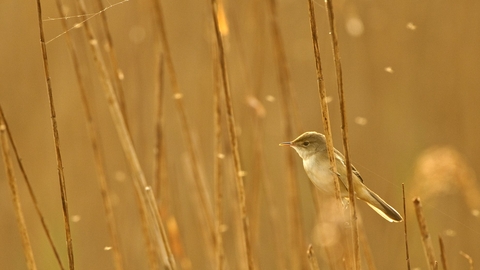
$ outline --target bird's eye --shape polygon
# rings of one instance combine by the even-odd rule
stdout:
[[[307,146],[311,143],[307,141],[303,142],[302,145],[306,147]]]

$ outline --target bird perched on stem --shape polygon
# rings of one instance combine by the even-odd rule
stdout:
[[[282,146],[289,146],[295,149],[296,151],[303,160],[303,166],[308,176],[317,188],[330,195],[334,195],[334,176],[331,170],[327,151],[325,135],[315,132],[305,132],[294,140],[290,142],[284,142],[279,144]],[[391,222],[400,222],[404,219],[398,212],[364,184],[360,174],[352,164],[352,175],[353,185],[356,197],[365,202],[382,217]],[[344,156],[338,150],[334,149],[336,165],[340,182],[340,189],[342,198],[348,198],[348,188],[347,171]]]

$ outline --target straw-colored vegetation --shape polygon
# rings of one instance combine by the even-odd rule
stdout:
[[[0,269],[410,269],[472,269],[480,262],[480,192],[476,164],[480,164],[478,52],[478,17],[475,10],[465,3],[398,2],[394,3],[329,1],[167,1],[41,0],[28,2],[4,2],[0,10],[2,41],[0,48],[0,145],[4,167],[0,165]],[[291,149],[278,148],[278,143],[291,140],[309,129],[325,133],[329,147],[337,146],[362,174],[368,186],[403,214],[405,223],[389,223],[361,203],[350,202],[346,208],[338,196],[326,196],[315,189],[302,169],[301,160]]]

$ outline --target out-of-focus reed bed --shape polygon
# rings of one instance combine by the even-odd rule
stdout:
[[[417,159],[412,180],[414,184],[411,188],[411,193],[421,196],[423,200],[433,205],[440,204],[446,198],[455,198],[455,201],[463,200],[465,206],[473,216],[478,217],[480,214],[480,191],[478,181],[474,171],[467,161],[466,158],[453,147],[449,146],[437,146],[428,149],[421,153]]]
[[[477,47],[453,41],[469,40],[442,23],[448,18],[463,27],[479,16],[472,12],[430,12],[431,17],[418,19],[419,10],[432,11],[426,3],[389,4],[398,16],[391,16],[390,6],[331,1],[199,1],[61,1],[49,2],[37,0],[21,16],[10,4],[4,6],[14,32],[2,47],[0,102],[0,140],[4,166],[0,169],[1,197],[0,269],[424,269],[471,269],[479,260],[479,225],[480,195],[474,167],[480,160],[478,139],[476,94],[461,90],[453,96],[449,82],[455,81],[455,89],[475,89],[478,68],[470,55],[478,55]],[[319,193],[310,183],[295,152],[279,148],[277,143],[288,140],[309,129],[325,133],[331,154],[335,144],[361,172],[367,184],[400,210],[403,196],[405,224],[388,224],[364,205]],[[438,54],[447,59],[446,48],[460,48],[445,65],[436,62]],[[442,42],[435,41],[436,29],[441,29]],[[452,147],[429,147],[448,144]]]

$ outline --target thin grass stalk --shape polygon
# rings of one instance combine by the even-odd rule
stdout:
[[[220,97],[221,93],[221,79],[219,75],[220,72],[218,62],[218,55],[216,47],[214,46],[213,55],[213,75],[214,91],[213,95],[214,99],[214,173],[215,201],[215,231],[216,235],[215,258],[215,269],[219,270],[224,269],[225,257],[223,246],[222,226],[223,220],[223,186],[222,163],[224,156],[222,153],[222,125],[221,116],[222,114]]]
[[[309,262],[310,270],[320,270],[317,259],[314,252],[313,247],[311,244],[308,246],[307,253],[308,260]]]
[[[154,9],[155,15],[159,29],[161,43],[163,47],[167,69],[170,75],[170,81],[175,100],[176,107],[180,118],[182,130],[186,144],[187,149],[192,167],[192,172],[199,196],[200,200],[200,206],[204,221],[207,226],[208,239],[210,239],[209,244],[209,249],[213,250],[214,242],[215,244],[214,220],[211,201],[203,180],[200,173],[200,167],[199,162],[194,150],[194,147],[192,131],[189,125],[183,100],[183,94],[180,89],[172,58],[169,44],[166,33],[162,6],[159,0],[152,0],[154,4]]]
[[[251,223],[252,239],[252,246],[262,248],[262,242],[259,247],[256,244],[260,236],[260,227],[262,207],[259,207],[260,203],[261,193],[264,192],[269,225],[272,231],[273,237],[273,251],[278,264],[276,268],[279,269],[286,269],[287,265],[286,261],[288,258],[282,254],[282,243],[284,242],[284,238],[279,230],[280,228],[276,224],[282,224],[278,216],[279,211],[277,205],[273,203],[272,194],[273,194],[272,187],[275,181],[270,181],[268,175],[265,171],[266,165],[265,158],[264,143],[261,141],[264,134],[264,124],[262,116],[261,116],[256,113],[253,126],[254,140],[254,168],[253,179],[257,179],[251,184],[256,185],[256,190],[252,191],[252,198],[249,205],[253,208],[251,214],[253,218]]]
[[[251,216],[252,246],[258,249],[263,249],[263,244],[260,240],[261,234],[260,230],[261,226],[262,211],[262,207],[259,207],[262,193],[264,193],[268,222],[273,234],[272,245],[273,243],[273,252],[278,264],[275,269],[287,269],[286,263],[287,257],[282,255],[282,243],[284,242],[284,238],[277,224],[282,224],[278,216],[279,211],[277,205],[273,203],[272,194],[272,186],[275,182],[270,180],[265,170],[266,167],[264,145],[262,139],[264,132],[264,123],[262,117],[256,114],[253,125],[254,141],[254,159],[253,163],[255,167],[252,179],[256,179],[252,185],[256,185],[255,189],[252,193],[250,203],[251,208],[252,212]]]
[[[278,216],[279,210],[277,205],[273,201],[273,190],[272,190],[274,182],[269,180],[264,168],[266,168],[264,148],[261,138],[264,133],[264,127],[262,117],[256,114],[253,126],[254,138],[254,154],[255,158],[254,162],[254,166],[258,167],[257,171],[252,178],[257,180],[253,184],[258,184],[258,197],[256,200],[256,204],[253,202],[254,198],[250,199],[250,204],[252,207],[252,215],[259,215],[254,219],[258,222],[252,223],[251,221],[252,241],[254,247],[257,240],[258,242],[261,217],[262,217],[260,203],[260,193],[264,192],[265,199],[268,218],[267,216],[268,225],[272,229],[273,238],[272,240],[275,257],[277,260],[277,269],[287,269],[286,262],[288,258],[282,254],[282,243],[284,243],[284,238],[277,225],[282,223]],[[262,243],[260,243],[260,248],[262,248]],[[255,197],[253,193],[251,197]]]
[[[344,266],[346,270],[350,270],[355,269],[355,261],[352,257],[353,251],[353,246],[350,240],[352,235],[350,230],[346,227],[342,230],[340,230],[340,241],[342,248],[343,252],[344,251],[342,259]],[[344,216],[345,220],[348,218],[347,213],[344,212]]]
[[[341,125],[343,144],[344,149],[345,163],[347,174],[349,193],[350,212],[352,224],[352,238],[354,251],[355,269],[361,269],[360,253],[356,207],[356,203],[353,184],[352,173],[348,141],[348,125],[345,100],[344,94],[342,70],[338,42],[338,36],[336,30],[333,7],[332,0],[325,0],[328,19],[333,51],[335,65],[336,69],[337,87],[340,105],[341,121]]]
[[[114,75],[114,79],[116,94],[121,110],[123,114],[128,128],[127,110],[126,105],[125,96],[123,88],[122,81],[124,76],[122,71],[119,66],[115,51],[112,37],[109,28],[106,12],[101,12],[100,15],[101,20],[100,20],[102,28],[104,29],[105,37],[105,44],[104,48],[108,54],[113,71]],[[104,2],[100,0],[96,0],[98,7],[99,5],[99,10],[105,10],[103,3]]]
[[[149,218],[147,211],[146,201],[141,198],[141,194],[142,192],[138,182],[133,181],[135,198],[138,210],[141,220],[141,225],[142,235],[144,239],[144,242],[146,250],[146,254],[148,261],[148,265],[150,270],[155,270],[160,269],[158,258],[158,254],[161,252],[153,239],[150,234],[151,230]]]
[[[269,209],[268,213],[269,215],[269,221],[270,221],[269,225],[272,230],[274,234],[273,241],[275,253],[274,253],[277,258],[277,265],[276,269],[287,269],[287,261],[288,259],[282,251],[281,247],[284,239],[280,232],[279,233],[279,228],[278,224],[281,224],[278,214],[280,211],[276,205],[273,202],[272,193],[273,195],[272,186],[267,183],[268,179],[263,183],[263,188],[265,195],[266,204],[271,206],[272,209]]]
[[[53,89],[51,83],[47,52],[44,34],[41,1],[37,0],[37,7],[40,41],[43,59],[43,64],[46,82],[50,111],[51,122],[54,139],[55,153],[56,157],[58,177],[61,196],[62,211],[64,222],[66,239],[69,268],[71,270],[75,269],[74,262],[74,256],[73,249],[68,208],[68,203],[65,179],[63,167],[63,161],[61,155],[58,129],[57,127],[56,114],[53,97]]]
[[[253,153],[251,162],[252,166],[252,174],[251,172],[252,179],[257,179],[252,184],[251,190],[251,194],[248,206],[250,210],[250,220],[252,236],[252,244],[255,253],[258,248],[260,243],[259,242],[260,228],[262,207],[258,207],[261,203],[261,194],[262,186],[265,181],[264,172],[264,165],[263,160],[264,156],[261,135],[263,133],[261,125],[262,121],[257,115],[254,115],[252,121],[253,121],[251,130],[253,134],[252,137],[253,142],[252,145],[252,151]],[[267,206],[267,208],[271,206]]]
[[[298,112],[297,100],[292,89],[292,82],[287,59],[287,55],[279,22],[277,8],[276,0],[268,0],[267,4],[270,20],[270,29],[272,32],[273,43],[278,70],[278,75],[282,94],[284,94],[288,102],[288,110],[292,113],[288,117],[293,133],[297,130],[302,130],[301,119]],[[304,248],[302,251],[302,256],[304,256]]]
[[[422,205],[420,199],[421,198],[416,197],[413,201],[419,226],[422,239],[422,242],[425,254],[427,261],[427,263],[430,269],[434,269],[434,264],[435,266],[436,260],[432,242],[431,237],[428,231],[426,221],[423,212]]]
[[[172,252],[168,240],[163,223],[163,221],[154,196],[153,191],[150,187],[146,187],[145,190],[149,198],[148,203],[150,203],[150,207],[151,213],[155,219],[161,235],[161,238],[164,249],[165,247],[167,257],[166,260],[168,263],[167,268],[173,270],[177,269],[176,268],[176,263]]]
[[[105,93],[114,123],[120,138],[120,141],[124,150],[128,163],[131,167],[134,177],[141,185],[144,188],[148,186],[142,169],[139,162],[130,136],[126,127],[125,121],[121,112],[119,104],[115,94],[115,91],[112,83],[109,79],[107,69],[100,50],[99,47],[98,41],[88,23],[89,22],[84,22],[85,32],[92,49],[95,62],[96,62],[100,72],[100,76],[105,87],[104,86]],[[79,6],[81,14],[86,14],[85,5],[84,0],[79,0]],[[143,194],[142,198],[150,198],[144,194]]]
[[[359,216],[358,222],[359,232],[359,240],[362,247],[363,254],[366,262],[367,268],[367,269],[372,270],[376,270],[376,267],[374,262],[374,258],[369,244],[368,241],[363,224],[363,220],[360,214]]]
[[[443,270],[448,270],[447,264],[446,257],[445,249],[443,240],[440,235],[438,238],[439,242],[440,250],[440,252],[441,259]]]
[[[252,59],[256,59],[255,64],[255,70],[248,69],[245,65],[246,54],[243,46],[234,46],[239,52],[239,60],[236,64],[240,71],[241,78],[245,85],[243,87],[246,91],[246,102],[253,111],[252,122],[250,130],[252,134],[252,139],[251,150],[254,154],[249,162],[252,166],[251,173],[249,173],[254,180],[250,186],[250,195],[246,205],[249,210],[249,215],[252,249],[254,254],[258,254],[259,249],[263,249],[263,244],[259,242],[261,234],[260,230],[261,226],[262,210],[268,209],[267,221],[271,227],[273,236],[273,251],[281,266],[276,268],[285,268],[286,256],[282,256],[280,252],[282,240],[282,234],[278,231],[279,227],[274,224],[282,224],[278,219],[278,215],[274,214],[277,210],[271,199],[271,187],[264,187],[275,182],[269,181],[266,171],[265,154],[265,144],[263,140],[265,125],[264,121],[266,112],[261,100],[260,86],[264,70],[265,46],[257,45]],[[261,1],[252,2],[254,14],[252,17],[255,24],[263,25],[265,19],[262,8],[264,3]],[[222,27],[223,32],[227,31],[232,40],[232,44],[243,42],[239,31],[229,31],[227,20],[223,15],[219,21]],[[262,44],[265,38],[263,26],[255,29],[256,44]],[[224,1],[219,1],[219,6],[220,14],[225,14],[225,8]],[[263,192],[265,192],[265,207],[260,207]],[[254,73],[258,77],[257,82],[253,83],[251,78]]]
[[[278,264],[276,269],[286,269],[286,264],[287,256],[283,256],[281,249],[284,239],[277,224],[282,224],[278,217],[279,211],[277,205],[273,203],[272,194],[272,185],[275,184],[274,181],[270,181],[268,175],[265,170],[266,166],[265,157],[264,144],[262,140],[264,133],[264,124],[263,120],[265,113],[263,106],[260,101],[255,98],[259,96],[259,92],[247,97],[247,103],[255,110],[254,121],[252,125],[253,139],[253,167],[252,179],[256,179],[252,185],[253,187],[248,206],[251,211],[250,221],[252,236],[251,235],[253,252],[256,252],[255,248],[262,248],[262,243],[259,243],[261,222],[262,215],[261,199],[262,192],[264,192],[267,212],[267,221],[272,231],[273,237],[272,241],[273,245],[273,252]],[[258,87],[253,88],[258,89]]]
[[[273,202],[273,192],[271,183],[273,183],[267,179],[269,178],[265,176],[265,181],[263,181],[262,189],[265,193],[265,197],[266,205],[270,206],[268,211],[269,223],[270,228],[273,230],[274,237],[273,238],[274,249],[274,253],[277,259],[277,265],[276,269],[287,269],[287,261],[288,259],[282,251],[282,245],[284,239],[280,231],[278,224],[282,224],[278,214],[280,211],[278,206]],[[262,157],[262,164],[266,163]]]
[[[94,119],[92,110],[88,100],[88,96],[80,68],[80,63],[78,58],[78,54],[72,40],[66,20],[62,19],[62,25],[65,31],[65,36],[67,44],[73,64],[76,76],[85,116],[87,129],[89,135],[94,157],[100,191],[108,229],[112,243],[112,250],[115,269],[119,270],[123,270],[123,257],[121,253],[120,243],[118,231],[113,211],[113,208],[110,196],[111,192],[108,186],[104,161],[104,156],[101,149],[100,140]],[[65,18],[66,16],[61,1],[57,0],[56,5],[61,17]]]
[[[18,228],[21,236],[24,254],[27,262],[27,266],[29,270],[35,270],[37,269],[30,240],[25,221],[18,192],[18,187],[16,181],[8,143],[8,134],[7,136],[5,121],[4,123],[3,116],[0,120],[0,133],[2,148],[2,153],[10,190],[12,197],[17,223]]]
[[[260,219],[262,207],[258,207],[261,203],[261,187],[265,181],[264,172],[264,164],[263,160],[264,156],[263,144],[261,136],[263,134],[262,125],[262,119],[254,112],[252,127],[253,138],[252,149],[253,154],[251,162],[252,162],[252,179],[257,179],[252,184],[251,190],[251,194],[248,206],[251,212],[251,217],[250,221],[252,236],[252,244],[255,253],[259,246],[260,225],[261,221]],[[252,100],[255,97],[251,96]]]
[[[35,210],[39,218],[44,232],[48,240],[49,244],[51,248],[54,253],[55,257],[60,269],[63,270],[65,269],[61,261],[60,256],[51,236],[50,232],[47,225],[44,217],[40,209],[39,204],[32,187],[28,177],[22,161],[19,155],[14,141],[4,114],[0,104],[0,119],[3,123],[5,125],[5,129],[9,138],[10,143],[12,147],[16,160],[26,184],[31,199],[35,208]]]
[[[407,270],[409,270],[411,269],[409,252],[408,241],[407,222],[406,202],[405,195],[405,190],[404,183],[402,183],[402,189],[403,207],[404,225],[404,236],[405,244],[406,258]]]
[[[278,76],[280,84],[281,111],[283,115],[284,123],[284,134],[286,138],[294,138],[295,132],[293,122],[291,117],[295,115],[294,100],[291,88],[290,74],[288,69],[286,55],[278,22],[278,18],[275,0],[268,0],[268,11],[270,14],[270,26],[272,34],[275,56],[278,68]],[[291,249],[290,253],[298,255],[291,257],[291,268],[307,268],[304,251],[306,245],[300,213],[300,205],[298,195],[298,188],[296,174],[295,152],[291,151],[286,151],[286,164],[288,189],[287,190],[289,212],[291,218],[290,222],[291,226],[290,233]]]
[[[246,91],[246,102],[253,111],[251,129],[251,139],[253,142],[251,145],[251,151],[254,153],[250,162],[252,166],[251,173],[249,173],[254,180],[250,186],[250,191],[247,190],[250,194],[247,206],[250,212],[249,216],[252,247],[253,251],[256,255],[256,251],[259,246],[258,239],[260,232],[260,214],[263,207],[257,207],[260,203],[262,186],[265,181],[264,152],[262,137],[264,124],[262,120],[265,116],[265,109],[262,103],[259,99],[259,95],[258,91],[260,87],[252,82],[251,73],[256,72],[247,68],[244,60],[248,58],[246,54],[243,46],[234,46],[238,51],[239,57],[236,65],[239,69],[240,78],[244,83],[243,87]],[[219,20],[224,32],[231,36],[232,44],[241,43],[240,31],[230,31],[228,22],[224,15]],[[264,49],[264,46],[255,46],[256,50],[252,59],[256,59],[255,66],[257,71],[262,70],[263,64],[263,55],[258,53]],[[251,20],[256,24],[260,25],[261,18],[258,6],[252,9],[256,11]],[[225,9],[224,0],[219,0],[219,6],[220,14],[226,14]],[[258,27],[255,32],[259,37],[257,30],[261,31],[263,27]],[[256,44],[261,44],[262,40],[256,40]],[[259,0],[256,5],[262,4]],[[271,205],[267,205],[267,209],[271,207]],[[259,35],[262,37],[265,35]]]
[[[164,92],[164,69],[165,65],[163,53],[159,47],[157,78],[156,82],[155,97],[156,104],[155,105],[156,110],[154,127],[155,129],[154,163],[154,168],[153,172],[154,178],[152,182],[152,187],[153,193],[157,199],[157,203],[160,208],[160,214],[167,218],[167,226],[171,222],[178,224],[175,216],[171,214],[171,201],[169,185],[167,175],[166,152],[164,136]],[[167,232],[171,237],[172,249],[172,253],[177,256],[180,261],[187,259],[183,253],[183,244],[179,238],[177,233],[173,232],[169,225],[166,228]],[[175,252],[175,246],[177,247]]]
[[[469,265],[469,270],[474,270],[474,266],[472,257],[471,256],[467,254],[462,251],[459,252],[461,256],[462,256],[468,261]]]
[[[230,144],[232,149],[235,169],[235,178],[237,194],[241,217],[243,232],[243,239],[247,260],[248,269],[254,269],[254,262],[250,240],[250,236],[245,197],[245,192],[243,178],[244,173],[242,170],[238,146],[238,140],[236,132],[236,127],[232,103],[231,91],[229,87],[227,70],[226,65],[226,60],[223,43],[222,35],[218,19],[218,5],[216,0],[212,0],[211,3],[215,32],[218,49],[219,60],[223,86],[225,101],[229,134]]]
[[[152,186],[154,193],[156,197],[165,201],[165,198],[162,197],[161,191],[165,188],[166,184],[166,174],[164,165],[166,156],[165,154],[164,139],[164,91],[164,57],[162,52],[159,52],[158,63],[158,73],[157,71],[158,78],[155,93],[155,107],[156,109],[154,127],[155,125],[155,135],[154,158],[154,170],[153,168],[154,176]],[[167,195],[166,191],[164,194]]]
[[[112,119],[116,128],[125,157],[130,170],[133,175],[133,179],[137,200],[142,218],[142,226],[145,239],[147,242],[147,251],[152,252],[152,245],[156,254],[159,254],[158,245],[153,245],[145,230],[152,230],[155,237],[155,243],[158,243],[160,232],[155,231],[155,224],[153,219],[147,216],[148,214],[147,208],[157,203],[155,202],[150,202],[151,197],[147,195],[145,190],[147,183],[137,155],[124,118],[112,83],[108,76],[108,72],[99,47],[98,41],[89,25],[88,21],[84,21],[84,26],[86,35],[93,53],[94,60],[98,69]],[[78,5],[81,14],[86,15],[85,4],[83,0],[79,0]],[[152,254],[149,255],[150,265],[152,268],[156,263],[152,261]]]

